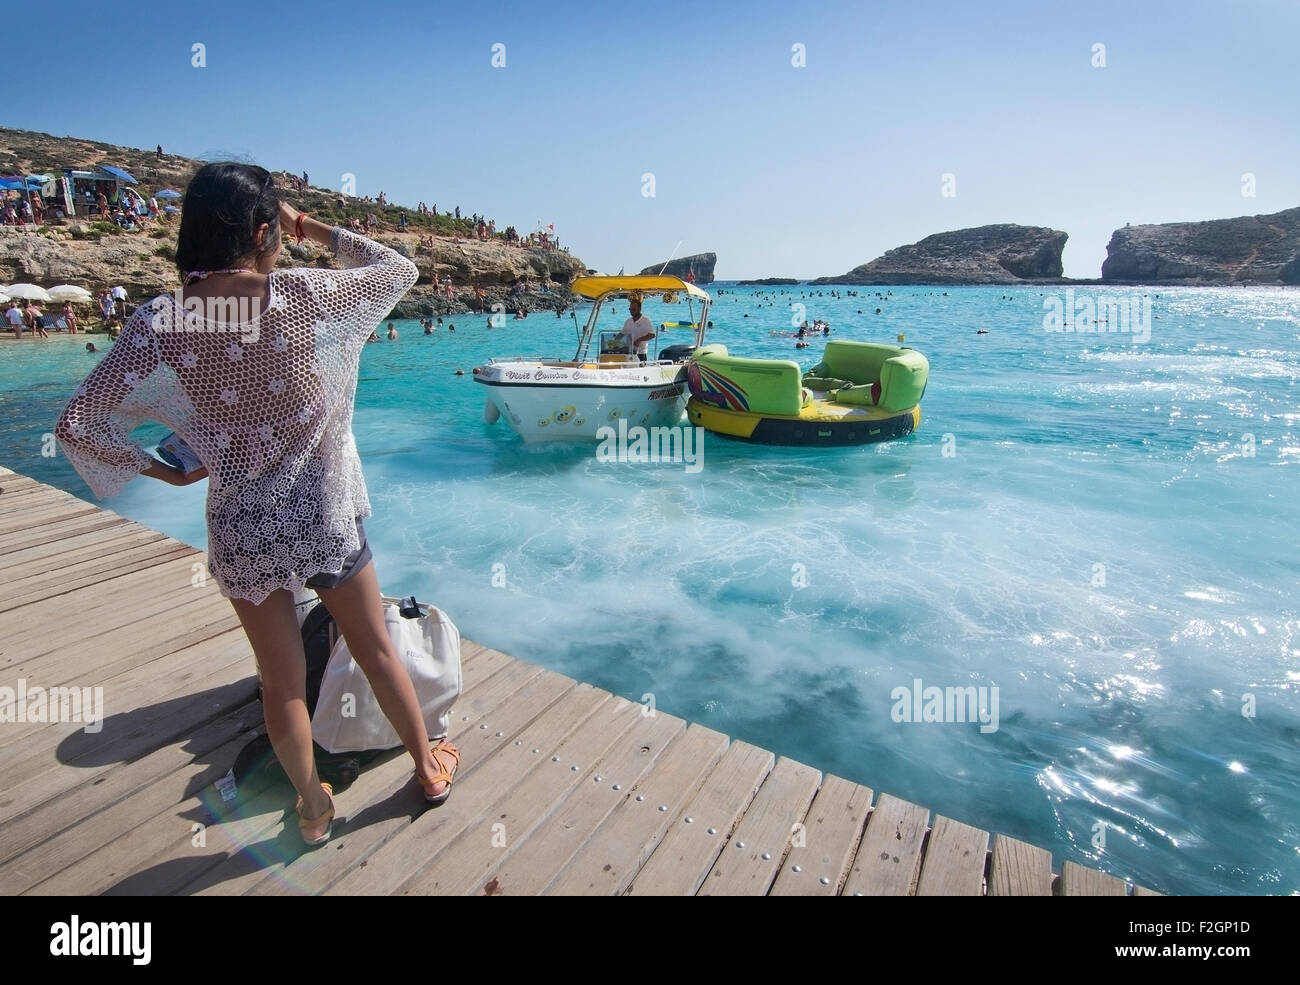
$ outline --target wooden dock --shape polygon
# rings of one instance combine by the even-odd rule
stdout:
[[[0,894],[392,894],[1149,895],[1118,878],[1068,862],[1056,873],[1048,851],[947,817],[657,711],[471,642],[463,643],[464,692],[454,712],[450,737],[463,756],[452,796],[442,808],[427,810],[404,752],[376,764],[338,796],[333,839],[318,851],[302,850],[287,785],[249,780],[229,802],[214,787],[262,721],[252,654],[232,609],[209,579],[203,552],[37,481],[0,469],[0,687],[103,687],[105,719],[95,734],[73,721],[0,723]]]

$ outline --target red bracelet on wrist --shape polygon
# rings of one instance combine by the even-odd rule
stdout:
[[[299,213],[296,222],[296,237],[299,244],[303,243],[304,237],[303,222],[305,215],[304,213]]]

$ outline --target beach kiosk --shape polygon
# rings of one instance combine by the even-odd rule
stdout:
[[[138,184],[136,179],[126,171],[109,165],[101,164],[91,171],[64,168],[64,174],[71,196],[71,205],[77,216],[93,215],[97,209],[97,196],[102,190],[110,205],[122,204],[122,186]]]

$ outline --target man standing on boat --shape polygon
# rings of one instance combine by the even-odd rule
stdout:
[[[640,297],[634,296],[629,299],[629,307],[630,317],[626,321],[620,333],[627,338],[629,355],[634,352],[640,362],[646,362],[648,353],[648,341],[656,336],[655,328],[648,318],[642,315]]]

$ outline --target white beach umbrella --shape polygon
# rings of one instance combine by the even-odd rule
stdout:
[[[13,284],[4,290],[12,298],[49,302],[53,300],[46,290],[35,284]]]
[[[87,289],[73,285],[59,285],[48,289],[48,294],[53,301],[62,302],[69,301],[75,303],[88,303],[92,301],[92,295]]]
[[[0,304],[6,303],[10,301],[10,296],[2,291],[0,291]]]

